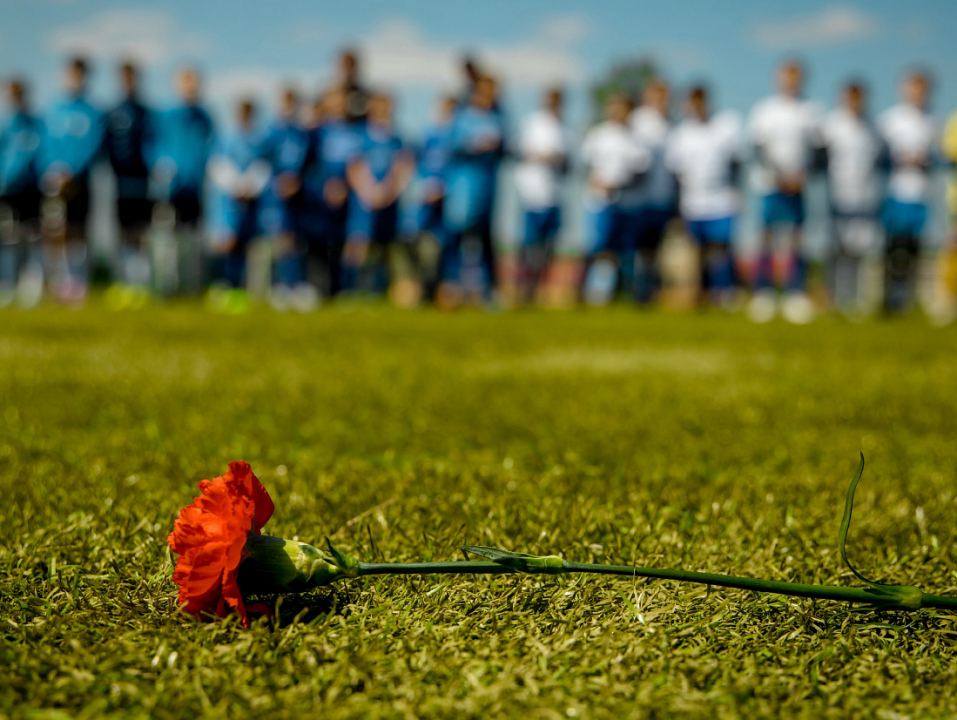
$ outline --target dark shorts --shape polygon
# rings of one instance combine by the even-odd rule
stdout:
[[[38,219],[40,215],[41,194],[38,188],[32,188],[10,195],[0,196],[0,203],[8,206],[12,211],[15,219],[19,222],[26,222]]]
[[[805,212],[803,195],[799,193],[791,195],[778,192],[774,192],[764,197],[763,208],[763,222],[765,227],[781,224],[785,224],[801,228],[805,219]]]
[[[90,203],[89,184],[87,178],[72,178],[63,189],[63,194],[66,204],[66,220],[69,225],[85,225],[89,212]]]
[[[629,233],[633,236],[636,249],[642,250],[657,250],[662,241],[666,227],[674,215],[674,210],[655,207],[645,207],[628,212]]]
[[[203,207],[200,197],[191,193],[182,193],[171,198],[171,202],[176,212],[177,223],[182,225],[185,224],[194,225],[198,223],[203,215]]]
[[[117,198],[117,211],[119,222],[121,228],[141,228],[144,226],[149,225],[152,219],[153,201],[147,198]]]
[[[554,241],[560,229],[560,210],[557,206],[540,210],[526,210],[524,216],[525,221],[524,240],[524,245],[529,246],[544,243],[550,243]]]
[[[375,210],[370,210],[357,203],[354,207],[350,208],[347,224],[348,230],[348,239],[352,239],[380,244],[388,244],[396,240],[398,227],[398,204],[394,203],[387,207]]]

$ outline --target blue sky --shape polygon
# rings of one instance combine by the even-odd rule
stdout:
[[[113,62],[128,55],[140,57],[146,66],[147,96],[158,105],[169,101],[169,74],[180,62],[195,61],[205,70],[210,101],[221,111],[233,97],[251,92],[272,103],[271,87],[290,79],[311,92],[328,79],[330,63],[338,48],[351,43],[363,48],[368,81],[395,91],[400,100],[400,121],[408,132],[418,132],[428,120],[431,101],[442,89],[456,89],[456,56],[472,50],[505,79],[505,107],[513,118],[532,108],[541,85],[562,80],[571,90],[570,120],[582,127],[590,116],[585,88],[615,61],[652,56],[669,78],[679,85],[701,79],[711,82],[720,104],[743,112],[769,90],[773,64],[786,53],[805,57],[811,72],[808,95],[831,105],[840,82],[850,75],[866,77],[873,89],[875,110],[892,103],[901,69],[918,62],[933,69],[939,81],[933,109],[943,119],[957,104],[957,9],[952,0],[920,0],[907,4],[882,0],[865,4],[674,0],[667,2],[595,0],[585,3],[568,0],[400,1],[359,0],[354,2],[184,0],[118,3],[100,0],[0,0],[0,77],[18,73],[33,80],[40,104],[56,93],[59,61],[72,50],[83,50],[98,60],[93,89],[100,103],[115,99]]]

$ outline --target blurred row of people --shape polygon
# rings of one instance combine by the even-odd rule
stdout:
[[[65,96],[42,117],[32,114],[23,81],[9,84],[13,113],[0,135],[0,295],[36,303],[46,285],[61,302],[81,303],[87,294],[91,263],[86,234],[92,167],[106,158],[116,178],[116,212],[121,235],[113,294],[120,304],[141,302],[151,293],[198,292],[210,281],[228,289],[214,294],[230,307],[244,308],[250,290],[282,307],[308,308],[340,292],[386,290],[398,304],[411,305],[430,297],[444,307],[495,301],[607,304],[623,289],[641,303],[655,302],[661,288],[660,251],[665,233],[679,223],[700,249],[700,303],[734,307],[749,287],[748,315],[755,321],[769,321],[779,311],[794,323],[812,320],[816,308],[807,293],[807,260],[802,247],[805,189],[814,172],[826,177],[834,236],[829,274],[834,303],[851,314],[863,311],[862,263],[875,256],[884,257],[884,305],[890,311],[906,310],[914,303],[915,270],[930,202],[930,172],[957,155],[957,122],[942,135],[928,111],[930,77],[914,70],[902,82],[900,103],[870,120],[864,83],[847,83],[839,107],[827,114],[802,96],[804,72],[799,62],[784,62],[777,71],[777,93],[755,105],[746,119],[712,107],[707,86],[690,88],[680,122],[673,123],[669,87],[660,79],[650,80],[638,100],[612,91],[603,102],[603,116],[578,143],[562,118],[563,91],[548,89],[540,109],[523,120],[515,142],[509,143],[496,80],[470,61],[464,64],[465,93],[440,99],[433,126],[416,147],[402,139],[394,127],[392,97],[363,86],[355,53],[340,55],[337,82],[314,102],[304,103],[293,88],[281,90],[274,119],[263,128],[252,100],[238,103],[232,128],[217,131],[201,103],[200,76],[187,68],[175,78],[179,105],[161,113],[148,109],[140,98],[137,68],[128,62],[119,69],[123,100],[104,114],[86,98],[87,64],[76,58],[65,67]],[[492,231],[501,164],[508,154],[515,161],[514,188],[524,217],[519,252],[500,252]],[[750,264],[735,257],[731,243],[743,205],[743,168],[753,167],[763,206],[761,250]],[[585,171],[586,230],[576,252],[558,252],[567,174],[577,159]]]

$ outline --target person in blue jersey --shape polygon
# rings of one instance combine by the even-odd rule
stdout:
[[[667,84],[662,79],[654,79],[647,84],[642,93],[641,104],[633,110],[629,118],[629,124],[635,140],[650,157],[650,166],[638,184],[622,196],[621,204],[627,211],[628,218],[629,252],[635,251],[634,264],[629,260],[622,265],[623,274],[634,272],[632,287],[636,301],[647,305],[656,298],[661,283],[658,267],[658,255],[666,228],[677,213],[677,184],[674,176],[664,164],[665,147],[671,128],[669,113],[670,92]]]
[[[52,105],[45,118],[45,131],[40,154],[40,185],[43,192],[51,201],[49,214],[53,220],[50,237],[53,242],[52,262],[55,266],[51,280],[54,293],[61,301],[71,304],[82,303],[86,298],[89,266],[86,227],[90,204],[89,188],[91,169],[102,152],[105,125],[104,115],[86,99],[86,88],[88,76],[87,62],[81,58],[74,58],[67,65],[64,75],[65,96]],[[58,223],[59,218],[65,219],[65,224]]]
[[[414,197],[403,222],[402,231],[410,242],[410,250],[418,277],[418,281],[411,305],[423,298],[433,299],[439,277],[439,260],[440,248],[445,236],[443,217],[445,193],[445,174],[451,158],[451,151],[449,143],[452,120],[458,107],[458,100],[450,94],[439,99],[435,107],[433,123],[426,133],[416,152],[416,173],[412,193]]]
[[[155,136],[152,176],[157,200],[162,202],[167,224],[172,224],[177,241],[177,270],[175,282],[183,292],[192,293],[200,291],[203,278],[202,244],[199,225],[203,222],[206,169],[213,138],[213,122],[201,103],[201,78],[197,70],[185,67],[176,74],[174,85],[178,101],[176,105],[159,116]]]
[[[543,107],[530,115],[523,123],[518,149],[521,159],[515,173],[515,182],[523,213],[524,235],[516,277],[502,283],[506,286],[513,286],[518,293],[517,302],[527,302],[533,299],[545,270],[551,262],[561,221],[562,182],[567,171],[570,147],[570,136],[562,121],[563,91],[555,87],[546,91],[543,100]]]
[[[436,299],[441,306],[452,307],[460,303],[465,296],[478,301],[486,294],[487,288],[497,288],[495,258],[491,229],[498,169],[504,152],[505,132],[501,114],[497,109],[497,83],[492,77],[485,76],[478,78],[468,104],[457,111],[450,130],[449,143],[451,157],[446,174],[446,189],[444,211],[446,238],[443,249],[441,282]]]
[[[347,94],[344,88],[336,87],[326,92],[323,98],[322,121],[312,134],[312,159],[307,177],[307,203],[320,207],[321,215],[321,230],[318,240],[310,243],[310,262],[322,293],[331,297],[338,293],[341,273],[341,258],[345,242],[349,208],[349,189],[346,177],[348,164],[357,152],[361,137],[357,127],[347,121]]]
[[[42,265],[39,249],[40,194],[37,163],[43,129],[42,121],[29,110],[26,85],[16,78],[9,83],[8,92],[12,113],[0,129],[0,305],[9,304],[15,297],[21,306],[33,306],[39,301],[42,290]]]
[[[457,99],[452,96],[444,96],[437,104],[434,123],[427,131],[417,154],[417,177],[421,192],[421,198],[416,207],[415,230],[419,233],[431,233],[440,239],[443,233],[443,203],[445,196],[445,173],[451,159],[450,138],[452,120],[458,107]]]
[[[272,176],[269,163],[262,158],[263,137],[255,122],[256,109],[252,101],[243,100],[238,103],[236,111],[236,127],[231,131],[225,132],[215,143],[209,162],[208,174],[213,186],[216,201],[210,223],[214,245],[213,279],[224,283],[234,290],[240,290],[246,282],[246,255],[250,242],[260,234],[259,215],[261,197]]]
[[[150,155],[153,149],[154,119],[152,112],[141,102],[139,95],[139,75],[136,66],[128,62],[119,67],[119,78],[124,99],[107,115],[106,136],[106,151],[116,177],[117,189],[116,207],[121,236],[120,278],[132,286],[146,287],[151,280],[149,257],[143,245],[144,236],[151,220],[153,203],[149,194]]]
[[[305,271],[303,264],[304,239],[299,232],[305,210],[303,183],[306,166],[311,150],[309,133],[300,123],[300,97],[295,89],[287,86],[280,93],[277,117],[268,130],[262,149],[262,156],[270,164],[272,176],[263,196],[260,217],[262,229],[266,236],[272,238],[275,259],[274,274],[275,283],[269,298],[277,309],[282,309],[301,296],[306,300]],[[296,308],[305,309],[297,303]]]
[[[347,177],[352,193],[347,241],[343,253],[343,289],[355,289],[359,271],[367,261],[370,245],[388,246],[396,239],[398,228],[398,212],[399,198],[408,185],[415,167],[414,156],[395,132],[393,126],[393,105],[391,97],[382,93],[374,93],[369,97],[367,122],[356,154],[347,167]],[[371,289],[378,290],[382,282],[373,282]]]

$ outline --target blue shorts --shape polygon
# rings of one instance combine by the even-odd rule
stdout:
[[[887,237],[900,236],[909,236],[917,239],[922,233],[927,217],[927,206],[921,203],[915,203],[903,202],[890,198],[885,201],[882,211],[882,219]]]
[[[725,217],[716,219],[687,221],[687,229],[691,236],[701,245],[710,244],[730,244],[733,236],[734,217]]]
[[[524,214],[524,245],[529,246],[554,241],[560,227],[560,210],[557,206],[541,210],[526,210]]]
[[[587,210],[586,256],[605,251],[616,253],[620,253],[627,249],[629,218],[628,213],[614,205],[605,205]]]
[[[397,238],[398,224],[398,202],[377,210],[368,209],[357,201],[349,210],[347,239],[381,244],[390,244]]]
[[[763,210],[763,222],[765,227],[780,224],[786,224],[798,227],[803,225],[805,218],[803,194],[787,195],[780,192],[774,192],[764,197]]]

